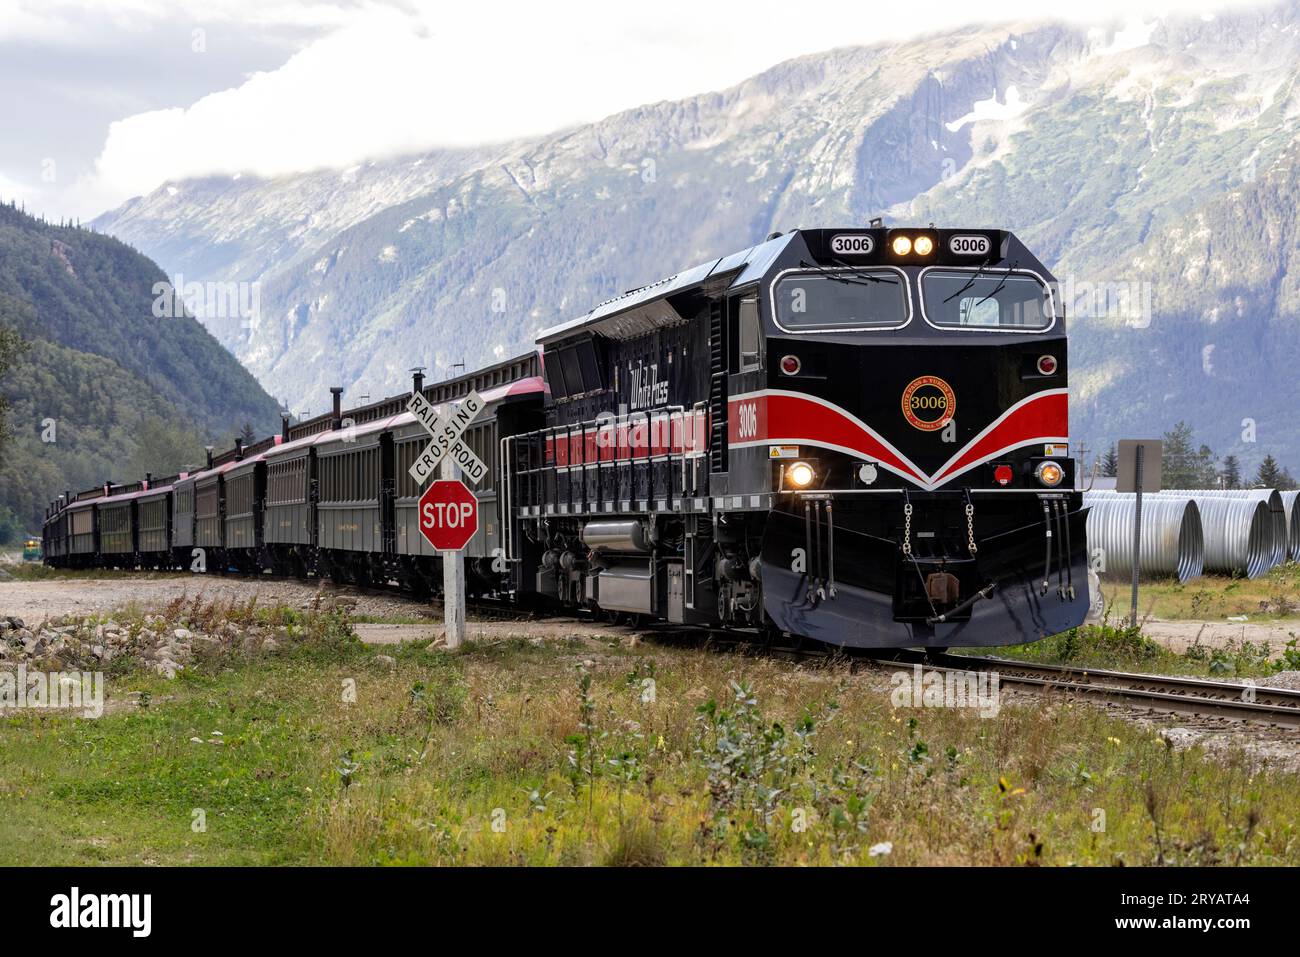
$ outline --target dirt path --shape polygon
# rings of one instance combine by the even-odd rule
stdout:
[[[638,633],[633,629],[566,618],[511,621],[467,621],[466,632],[468,640],[498,641],[521,637],[536,641],[572,638],[608,640],[612,637],[629,636]],[[361,640],[374,645],[393,645],[405,642],[433,640],[434,644],[443,644],[445,633],[443,623],[435,621],[424,624],[355,624],[354,629]]]
[[[357,599],[355,615],[382,618],[434,618],[438,609],[428,604],[391,594],[362,594],[354,589],[338,588],[327,582],[283,580],[269,581],[174,574],[143,573],[128,577],[96,578],[60,578],[34,582],[0,581],[0,615],[17,616],[30,623],[64,615],[102,613],[133,604],[141,606],[155,606],[183,598],[244,602],[254,598],[262,604],[286,604],[292,607],[308,607],[319,593],[326,595],[346,594]]]
[[[363,593],[352,587],[338,587],[328,582],[284,580],[269,581],[174,574],[138,574],[131,577],[63,578],[34,582],[0,581],[0,616],[13,615],[33,626],[44,620],[70,614],[83,615],[107,613],[130,604],[153,608],[181,598],[243,602],[256,598],[260,604],[284,604],[299,608],[309,607],[319,594],[326,596],[344,595],[356,600],[354,614],[363,618],[406,619],[407,624],[359,623],[353,627],[362,639],[373,644],[395,644],[406,641],[443,640],[442,606],[389,593]],[[481,620],[469,622],[468,638],[494,640],[523,636],[528,638],[605,637],[632,631],[565,618],[535,620]]]
[[[1151,620],[1143,624],[1142,633],[1179,654],[1199,641],[1201,645],[1210,648],[1217,648],[1249,641],[1257,645],[1267,645],[1271,655],[1279,655],[1289,641],[1300,635],[1300,621],[1245,622],[1167,621]]]

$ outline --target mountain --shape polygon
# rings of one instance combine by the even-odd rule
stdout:
[[[573,317],[613,294],[754,243],[778,228],[867,222],[991,225],[1013,229],[1057,272],[1072,306],[1073,435],[1095,449],[1124,433],[1158,434],[1180,419],[1196,424],[1197,438],[1250,464],[1271,452],[1290,463],[1300,462],[1300,432],[1284,424],[1297,396],[1295,232],[1291,217],[1297,157],[1292,146],[1300,113],[1300,18],[1295,0],[1269,7],[1094,28],[1043,22],[981,27],[798,58],[721,92],[645,106],[554,135],[474,150],[446,151],[267,181],[248,176],[170,183],[96,220],[95,227],[128,240],[189,280],[257,282],[261,306],[255,319],[203,316],[204,322],[264,383],[299,407],[321,409],[331,383],[376,395],[400,391],[410,364],[429,364],[436,373],[525,348],[539,328]]]
[[[197,320],[180,312],[173,318],[155,318],[156,289],[168,279],[156,264],[118,240],[78,228],[46,224],[8,205],[0,205],[0,327],[16,331],[27,346],[0,382],[0,391],[7,400],[10,438],[0,449],[0,515],[36,531],[50,498],[65,489],[83,489],[107,480],[132,481],[142,476],[126,473],[146,442],[150,451],[171,450],[176,461],[160,460],[151,470],[201,461],[203,444],[233,435],[247,421],[262,435],[279,428],[278,404]]]

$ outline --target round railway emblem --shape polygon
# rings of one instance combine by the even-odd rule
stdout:
[[[901,403],[903,415],[909,424],[922,431],[933,431],[943,428],[954,416],[956,403],[954,391],[946,381],[934,376],[921,376],[909,383],[904,390]]]

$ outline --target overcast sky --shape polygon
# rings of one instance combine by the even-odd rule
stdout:
[[[1055,16],[1044,0],[1006,0],[982,6],[948,0],[911,3],[767,0],[651,0],[645,3],[488,0],[303,0],[0,0],[0,199],[20,198],[32,212],[86,219],[170,180],[196,175],[247,172],[272,175],[356,162],[444,145],[466,145],[542,133],[646,103],[724,88],[790,57],[845,45],[871,43],[959,25],[995,12],[1004,20]],[[1249,4],[1232,0],[1091,0],[1059,5],[1068,19],[1133,21],[1173,10],[1205,11]]]

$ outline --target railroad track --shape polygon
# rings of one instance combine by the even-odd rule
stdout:
[[[956,655],[944,664],[962,668],[981,668],[997,670],[1002,683],[1058,691],[1072,695],[1113,700],[1154,712],[1185,714],[1264,724],[1277,728],[1300,729],[1300,691],[1190,677],[1149,675],[1105,670],[1090,670],[1057,665],[1021,663],[1004,659]]]
[[[1000,686],[1082,699],[1103,700],[1157,713],[1178,714],[1266,725],[1275,728],[1300,730],[1300,691],[1247,684],[1229,683],[1194,677],[1152,675],[1061,665],[1032,663],[994,657],[945,654],[933,655],[917,652],[904,652],[865,656],[876,662],[918,664],[944,671],[997,671]]]
[[[1164,676],[1026,662],[1002,658],[956,654],[936,654],[905,649],[879,651],[828,648],[810,643],[765,646],[725,634],[709,633],[705,643],[794,660],[842,660],[850,665],[867,664],[882,667],[919,664],[928,669],[953,672],[989,671],[998,673],[1000,687],[1124,705],[1151,713],[1174,714],[1264,725],[1275,729],[1300,730],[1300,691],[1182,676]],[[681,628],[659,634],[679,634]]]

